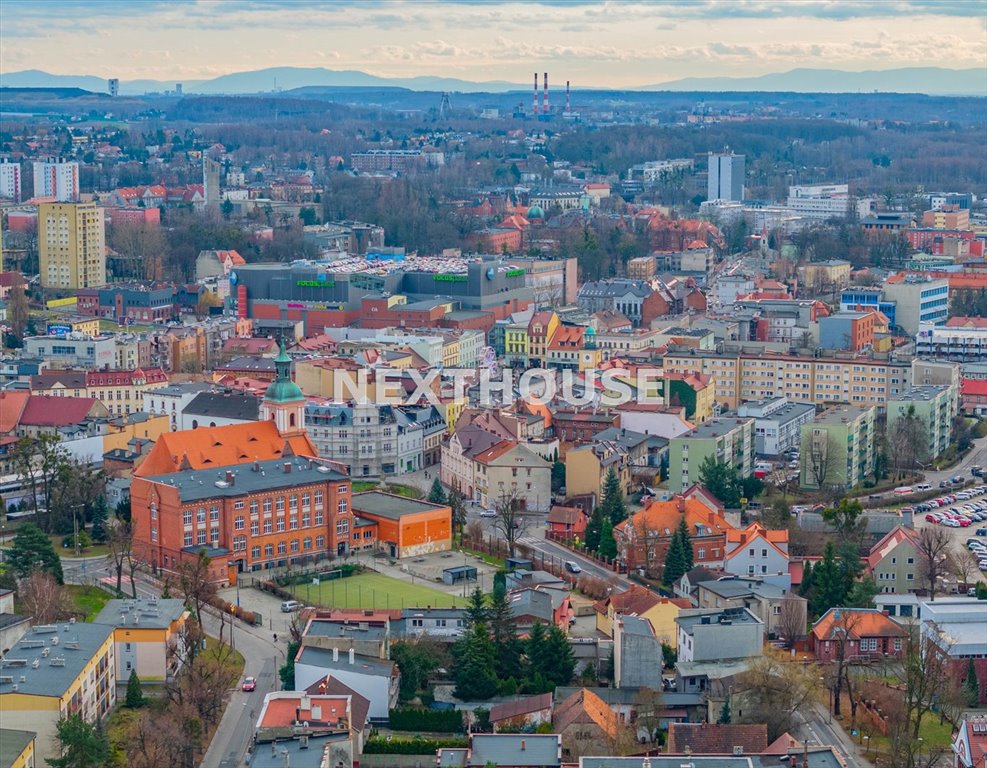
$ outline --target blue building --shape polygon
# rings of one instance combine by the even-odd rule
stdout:
[[[878,310],[887,317],[892,327],[896,325],[896,302],[887,300],[883,295],[881,289],[875,288],[852,288],[844,290],[841,294],[840,307],[840,313],[871,310]]]

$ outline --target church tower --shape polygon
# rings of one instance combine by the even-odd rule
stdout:
[[[304,418],[305,397],[300,388],[291,380],[291,358],[287,355],[283,337],[279,347],[279,353],[275,359],[276,379],[266,390],[260,409],[260,420],[273,420],[282,437],[289,437],[305,433]]]

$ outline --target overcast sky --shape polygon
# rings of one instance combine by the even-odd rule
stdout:
[[[37,68],[57,74],[111,76],[128,79],[190,80],[273,66],[321,66],[333,69],[356,69],[380,76],[434,75],[527,83],[533,71],[548,70],[556,85],[570,79],[574,86],[622,87],[652,84],[690,76],[750,76],[802,67],[860,70],[910,66],[987,67],[987,0],[675,0],[588,2],[581,0],[544,0],[537,2],[367,0],[2,0],[0,26],[0,67],[4,72]]]

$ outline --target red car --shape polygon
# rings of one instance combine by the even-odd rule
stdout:
[[[242,691],[246,692],[250,692],[256,690],[256,679],[253,677],[246,677],[242,684]]]

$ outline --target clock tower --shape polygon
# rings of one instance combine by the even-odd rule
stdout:
[[[278,430],[284,438],[305,433],[304,419],[305,397],[301,390],[291,379],[291,359],[288,355],[282,338],[279,347],[279,352],[275,359],[276,379],[266,390],[260,409],[260,420],[269,420],[274,422]]]

